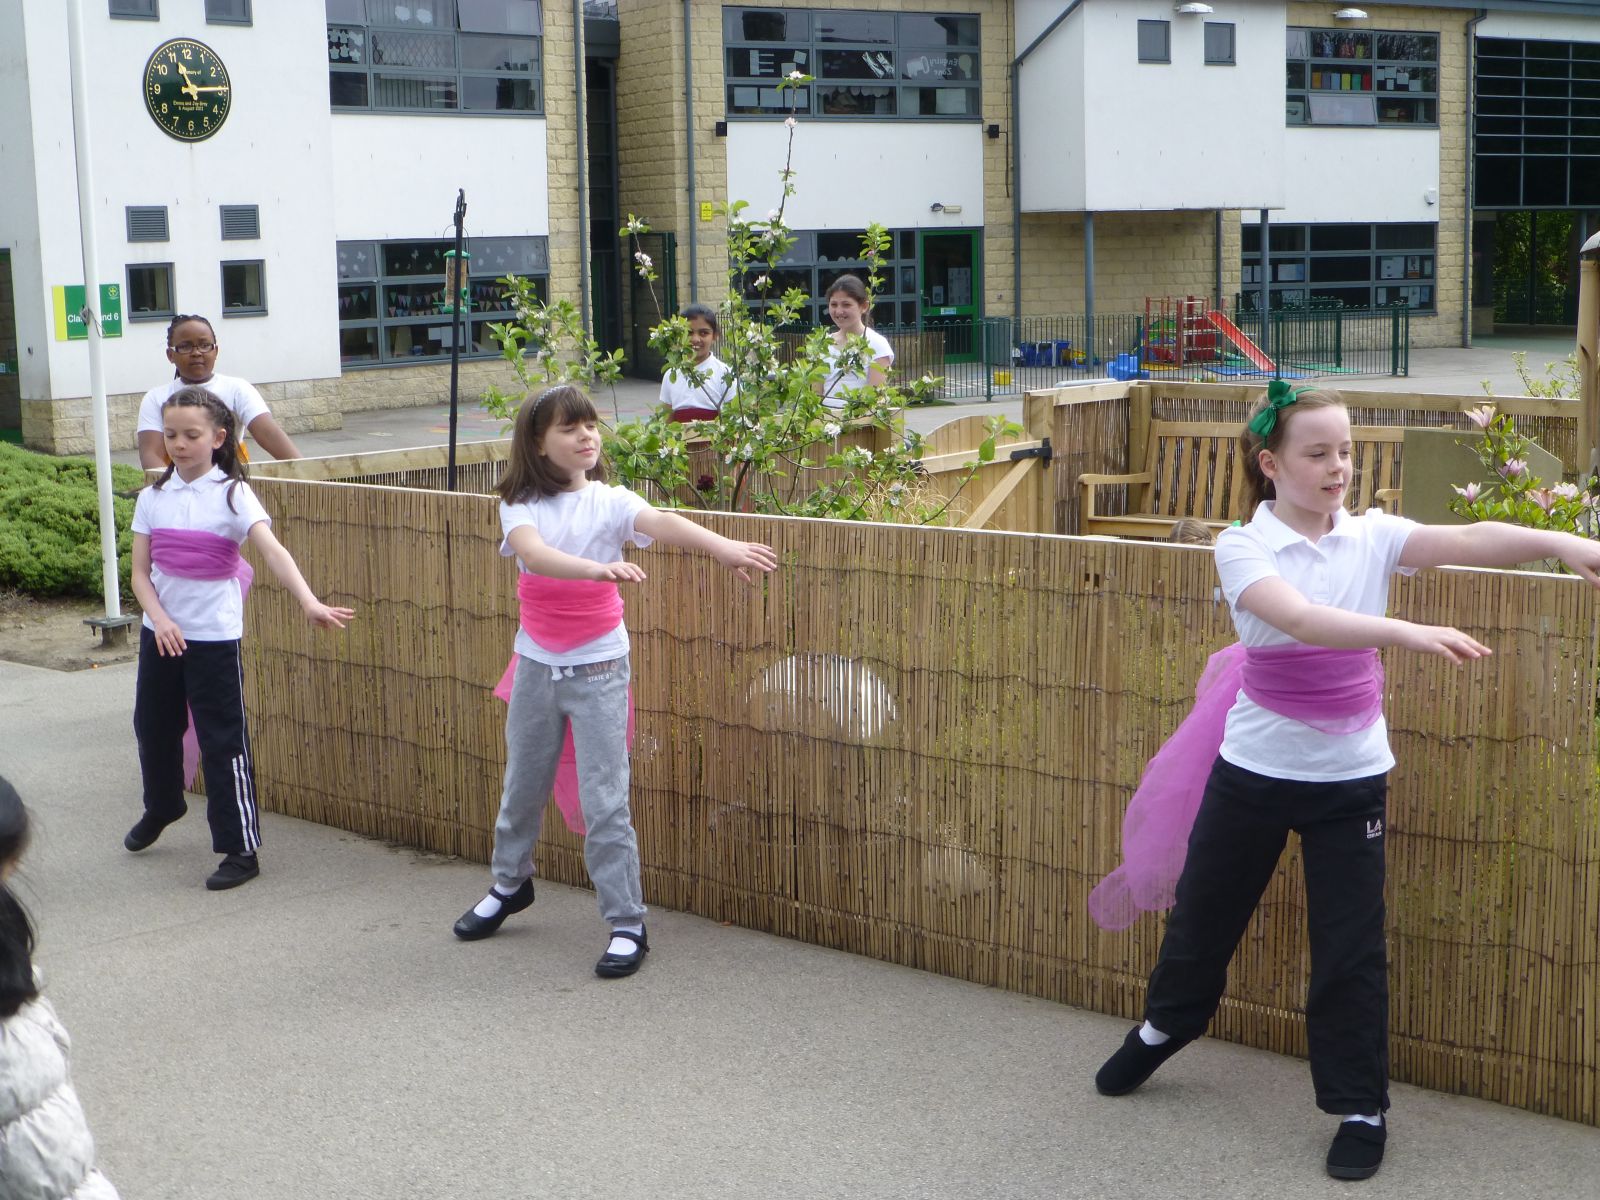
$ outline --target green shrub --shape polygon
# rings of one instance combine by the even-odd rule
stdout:
[[[103,596],[97,493],[93,462],[84,458],[55,458],[0,442],[0,587],[14,588],[36,596],[68,595]],[[121,591],[130,595],[132,499],[117,497],[114,502]],[[131,466],[113,466],[113,488],[118,491],[130,492],[143,484],[143,472]]]

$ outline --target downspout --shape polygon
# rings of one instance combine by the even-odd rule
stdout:
[[[1021,166],[1019,85],[1021,64],[1082,4],[1083,0],[1074,0],[1010,63],[1011,139],[1013,265],[1013,314],[1014,328],[1021,318],[1022,263],[1021,246]]]
[[[1472,283],[1474,229],[1475,149],[1475,55],[1476,26],[1488,15],[1488,9],[1481,9],[1466,23],[1466,111],[1463,281],[1462,348],[1472,347],[1472,310],[1473,306]]]
[[[586,333],[591,333],[590,231],[587,167],[586,84],[583,0],[573,0],[572,8],[576,106],[575,148],[578,185],[578,244],[580,264],[580,310],[582,327]]]
[[[684,97],[686,124],[687,220],[687,242],[689,299],[692,303],[698,298],[697,233],[697,194],[695,164],[695,127],[693,103],[691,16],[692,0],[683,0],[684,64]]]

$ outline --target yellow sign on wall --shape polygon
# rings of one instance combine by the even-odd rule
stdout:
[[[700,202],[700,220],[703,222],[709,222],[713,220],[713,216],[714,210],[712,202]]]

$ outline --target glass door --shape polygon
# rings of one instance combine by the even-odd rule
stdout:
[[[981,282],[977,229],[954,231],[920,231],[918,249],[920,322],[923,329],[945,331],[945,361],[950,362],[972,362],[977,360],[980,350],[978,319]]]

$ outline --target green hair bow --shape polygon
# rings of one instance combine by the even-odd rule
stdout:
[[[1275,379],[1267,386],[1268,405],[1249,420],[1248,430],[1265,440],[1270,437],[1277,425],[1281,411],[1297,401],[1301,393],[1310,390],[1312,385],[1292,389],[1283,379]]]

